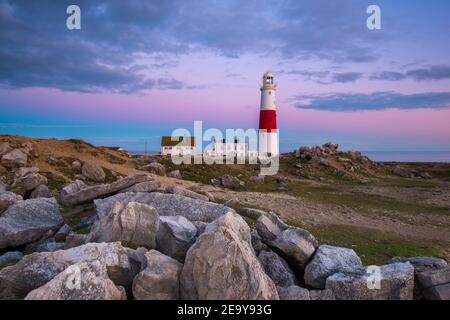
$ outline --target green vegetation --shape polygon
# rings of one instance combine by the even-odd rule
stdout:
[[[65,223],[72,227],[74,232],[79,233],[88,233],[91,226],[87,225],[81,225],[81,219],[89,217],[96,214],[93,204],[85,204],[87,205],[82,205],[75,207],[69,207],[71,208],[66,207],[61,209],[61,212],[64,219]]]

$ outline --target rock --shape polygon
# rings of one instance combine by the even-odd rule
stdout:
[[[208,223],[201,221],[192,221],[192,224],[196,227],[197,231],[196,236],[197,237],[204,232]]]
[[[116,286],[122,286],[131,292],[132,281],[141,268],[143,257],[142,251],[129,249],[121,246],[118,242],[115,243],[92,243],[62,251],[35,253],[26,256],[15,265],[4,268],[0,270],[0,299],[23,299],[29,292],[46,284],[71,265],[82,262],[91,263],[97,261],[106,267],[109,278],[113,281]]]
[[[26,166],[28,160],[27,155],[23,152],[17,149],[15,149],[11,151],[2,156],[1,161],[1,163],[4,167],[9,168],[17,168],[21,167]]]
[[[265,272],[273,281],[277,287],[289,287],[297,284],[296,278],[293,272],[285,260],[272,251],[266,251],[264,250],[259,253],[258,258]]]
[[[300,228],[291,227],[281,232],[274,240],[267,242],[270,247],[279,253],[299,271],[303,270],[318,246],[317,240],[307,231]]]
[[[233,210],[225,206],[218,204],[190,198],[178,195],[154,192],[152,193],[123,193],[104,199],[99,199],[94,201],[98,217],[102,217],[108,213],[115,202],[120,202],[126,205],[127,203],[132,201],[147,204],[155,208],[160,216],[174,216],[181,215],[191,221],[197,221],[210,222],[223,215],[228,211]]]
[[[309,290],[310,300],[335,300],[335,298],[333,292],[330,290]]]
[[[58,164],[58,159],[52,155],[50,155],[47,159],[47,163],[53,166],[59,165]]]
[[[204,191],[201,193],[208,197],[209,201],[215,202],[215,198],[213,194],[207,191]]]
[[[16,194],[12,192],[6,192],[8,191],[2,192],[0,190],[0,215],[1,217],[1,213],[4,211],[10,206],[21,200],[23,200],[22,196]]]
[[[2,142],[4,143],[0,143],[0,157],[1,157],[6,154],[13,150],[13,149],[8,142]]]
[[[326,167],[330,167],[332,166],[330,161],[326,159],[320,158],[319,159],[319,164]]]
[[[448,265],[446,261],[442,259],[431,257],[393,257],[388,263],[410,262],[413,266],[416,273],[421,272],[440,269],[446,268]]]
[[[87,239],[88,235],[84,234],[79,234],[72,232],[71,232],[67,235],[65,245],[65,249],[68,249],[80,246],[85,244]]]
[[[257,220],[260,216],[264,214],[268,214],[267,212],[262,210],[251,208],[243,208],[242,210],[241,208],[240,214],[245,217],[255,220]]]
[[[154,180],[152,181],[147,181],[139,183],[136,184],[122,191],[123,192],[152,192],[158,190],[161,186],[161,182],[159,181]]]
[[[229,212],[210,224],[189,250],[181,273],[180,292],[182,299],[201,299],[240,300],[279,299],[274,283],[264,272],[252,249],[250,241],[251,236],[249,227],[241,217],[235,213]]]
[[[137,275],[133,282],[133,295],[136,300],[178,300],[179,298],[180,280],[179,282],[180,275],[183,265],[174,259],[163,254],[155,250],[150,250],[145,255],[147,267]]]
[[[209,198],[206,196],[195,192],[185,188],[174,186],[170,186],[165,189],[166,193],[181,195],[187,197],[195,199],[197,199],[205,201],[209,201]]]
[[[34,251],[37,252],[51,252],[64,249],[65,247],[65,243],[52,241],[47,241],[38,245]]]
[[[363,269],[363,265],[360,259],[354,250],[345,248],[331,246],[329,245],[321,245],[317,250],[313,258],[306,267],[304,276],[305,282],[308,286],[318,289],[323,289],[325,286],[327,277],[332,275],[335,273],[354,273],[359,272]]]
[[[260,237],[255,229],[252,229],[251,232],[251,243],[256,255],[259,255],[260,252],[264,250],[269,250],[267,246],[263,243],[261,237]]]
[[[248,179],[251,181],[255,183],[262,184],[263,184],[265,180],[265,176],[261,176],[260,175],[256,176],[252,176]]]
[[[333,144],[330,142],[328,142],[324,144],[323,143],[322,148],[328,151],[332,151],[333,152],[337,151],[337,150],[339,146],[339,144]]]
[[[280,300],[310,300],[310,295],[308,290],[304,288],[300,287],[296,285],[292,285],[288,287],[277,287],[277,289],[279,296]]]
[[[256,222],[256,229],[263,240],[267,242],[274,240],[282,231],[286,230],[289,226],[285,223],[273,213],[263,212],[259,217]]]
[[[21,146],[21,150],[29,156],[31,156],[35,158],[39,157],[39,154],[35,148],[36,147],[32,144],[34,143],[27,141],[29,142],[24,142]]]
[[[1,179],[1,175],[0,178],[0,193],[5,192],[7,187],[7,186]],[[0,168],[1,170],[1,165]]]
[[[160,219],[160,225],[156,236],[157,250],[181,262],[184,262],[186,253],[195,241],[197,233],[197,228],[188,220],[182,216],[162,216]]]
[[[59,242],[64,241],[65,241],[67,237],[71,231],[71,227],[69,225],[65,224],[55,233],[54,237],[55,241]]]
[[[29,174],[34,173],[39,173],[39,168],[35,167],[22,167],[20,168],[19,168],[15,171],[14,176],[17,178],[23,177]]]
[[[0,268],[11,263],[16,262],[22,259],[24,255],[20,252],[18,251],[10,251],[0,255]]]
[[[220,178],[221,184],[223,187],[233,189],[237,189],[245,186],[245,183],[237,178],[233,176],[227,174],[225,175],[224,175]]]
[[[241,204],[239,199],[237,198],[230,198],[232,199],[228,199],[224,204],[226,206],[230,207],[237,206]]]
[[[445,268],[426,271],[421,272],[417,274],[418,283],[421,290],[422,295],[428,300],[450,300],[450,266]]]
[[[126,189],[138,183],[149,181],[150,177],[144,174],[136,174],[138,175],[129,176],[120,180],[114,182],[110,184],[104,184],[87,187],[85,187],[76,192],[68,193],[63,188],[63,191],[58,199],[61,204],[65,206],[72,206],[91,202],[96,199],[108,197]],[[81,181],[77,180],[79,181],[76,186],[68,186],[71,191],[82,185]]]
[[[156,236],[159,226],[159,216],[156,210],[148,205],[135,202],[129,202],[126,206],[117,201],[108,215],[103,217],[94,224],[88,237],[86,242],[111,242],[120,241],[123,246],[134,248],[142,247],[151,248],[156,248]]]
[[[161,164],[157,162],[153,162],[149,164],[142,167],[142,169],[150,172],[161,176],[165,176],[166,172],[166,171],[165,167]]]
[[[61,196],[65,196],[76,193],[83,189],[88,187],[83,181],[79,180],[76,180],[72,183],[71,183],[63,188],[61,191]]]
[[[37,187],[31,192],[30,197],[31,199],[36,198],[52,198],[53,196],[53,195],[50,190],[46,185],[40,185]]]
[[[182,179],[182,176],[179,170],[174,170],[170,172],[166,175],[169,177],[177,179]]]
[[[46,185],[47,183],[47,178],[43,176],[38,173],[32,173],[22,177],[21,177],[15,180],[15,181],[11,187],[11,191],[21,195],[26,198],[30,196],[31,192],[36,188],[41,185]]]
[[[432,177],[432,175],[430,173],[426,172],[420,172],[419,174],[419,178],[420,177],[424,179],[431,179]]]
[[[368,271],[354,274],[349,274],[337,273],[327,278],[326,283],[326,288],[332,291],[337,300],[412,300],[413,296],[414,278],[414,267],[408,262],[404,263],[397,263],[381,266],[379,270],[379,289],[375,288],[377,277],[377,273]]]
[[[38,240],[49,231],[56,231],[61,227],[64,221],[60,213],[58,204],[54,198],[39,198],[19,201],[12,205],[4,212],[0,218],[0,248],[13,247],[23,245]]]
[[[216,187],[219,187],[221,185],[221,181],[219,179],[213,178],[210,180],[210,184]]]
[[[105,180],[106,176],[104,171],[101,166],[100,166],[94,161],[85,161],[81,169],[82,174],[87,178],[92,180],[96,182],[101,182]]]
[[[82,165],[80,161],[76,160],[71,163],[72,169],[76,171],[77,172],[81,172],[81,169]]]
[[[71,265],[46,284],[28,293],[24,300],[126,300],[126,295],[124,288],[116,286],[108,277],[107,267],[96,261],[89,263],[80,263]]]

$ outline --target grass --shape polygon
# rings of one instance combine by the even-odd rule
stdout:
[[[390,259],[396,256],[410,257],[415,256],[424,256],[445,257],[445,248],[449,246],[439,241],[432,241],[412,239],[368,228],[338,225],[309,227],[308,229],[318,240],[322,244],[327,244],[354,249],[366,265],[379,265],[387,263]]]
[[[61,212],[64,219],[65,223],[72,227],[77,227],[80,223],[82,218],[88,217],[94,215],[95,213],[94,205],[92,204],[85,204],[87,205],[82,205],[74,207],[67,207],[61,208]],[[77,230],[73,230],[78,233],[82,233],[82,232],[85,227],[86,226],[82,226]]]

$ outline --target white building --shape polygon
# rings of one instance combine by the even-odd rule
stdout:
[[[189,155],[193,156],[196,155],[196,146],[195,137],[187,136],[161,136],[161,155]]]

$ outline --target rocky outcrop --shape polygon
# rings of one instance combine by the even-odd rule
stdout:
[[[261,237],[264,241],[269,242],[275,239],[282,231],[286,230],[289,226],[285,223],[273,213],[264,212],[260,214],[256,222],[256,229]]]
[[[71,265],[46,284],[30,292],[25,298],[25,300],[126,300],[126,294],[124,288],[116,285],[109,279],[106,266],[96,261],[89,263],[80,263]]]
[[[49,231],[56,231],[62,226],[64,222],[59,210],[59,206],[54,198],[40,198],[20,201],[12,205],[4,212],[0,218],[0,248],[13,247],[33,242],[38,240]]]
[[[152,193],[122,193],[103,199],[99,199],[94,201],[97,213],[100,218],[106,215],[111,209],[115,202],[120,202],[125,205],[132,201],[149,205],[155,208],[160,216],[174,216],[181,215],[191,221],[196,221],[211,222],[220,217],[232,209],[219,204],[186,197],[178,195],[154,192]]]
[[[137,175],[129,176],[109,184],[104,184],[87,187],[83,187],[84,183],[78,180],[75,184],[72,184],[63,189],[63,191],[58,199],[61,204],[65,206],[72,206],[91,202],[96,199],[108,197],[139,183],[151,180],[151,177],[144,174],[139,174]]]
[[[32,191],[41,185],[46,185],[47,183],[47,178],[43,176],[38,173],[31,173],[19,178],[15,180],[15,181],[11,187],[11,191],[12,191],[23,196],[24,197],[29,197]]]
[[[418,283],[420,287],[421,292],[424,298],[430,300],[450,300],[450,266],[440,269],[431,270],[420,272],[417,275]]]
[[[344,248],[325,245],[321,245],[317,250],[311,262],[309,262],[305,270],[304,278],[307,285],[314,288],[319,289],[325,288],[326,281],[327,277],[332,275],[335,273],[353,273],[360,272],[363,268],[361,260],[355,252],[351,249]]]
[[[185,188],[174,186],[170,186],[165,189],[166,193],[181,195],[187,197],[195,199],[197,199],[205,201],[209,201],[209,198],[206,196],[195,192]]]
[[[87,178],[96,182],[102,182],[105,180],[106,176],[104,171],[101,166],[100,166],[94,161],[85,161],[81,169],[82,174]]]
[[[290,285],[292,286],[284,287],[277,287],[277,289],[279,296],[280,300],[310,300],[310,294],[308,290],[304,288],[300,287],[296,285]]]
[[[138,183],[120,192],[152,192],[157,190],[161,187],[161,183],[159,181],[155,180],[149,180],[151,181],[146,181],[144,182]]]
[[[166,174],[168,175],[166,176],[177,179],[182,179],[182,176],[180,171],[178,170],[174,170],[172,171]]]
[[[266,251],[264,250],[259,253],[258,258],[263,268],[266,273],[273,281],[277,287],[289,287],[297,284],[296,278],[293,272],[285,260],[272,251]]]
[[[13,149],[8,142],[4,142],[0,143],[0,157],[1,157],[6,154],[13,150]]]
[[[12,192],[1,192],[0,190],[0,215],[1,217],[1,213],[7,209],[8,207],[17,202],[21,200],[23,200],[22,196],[16,194]]]
[[[146,268],[139,273],[135,278],[133,282],[133,295],[136,300],[179,300],[180,280],[180,275],[183,265],[174,259],[163,254],[155,250],[150,250],[145,254],[146,262]]]
[[[109,278],[113,281],[116,286],[122,286],[131,291],[132,282],[137,273],[139,273],[143,259],[143,252],[139,250],[133,250],[122,246],[117,242],[115,243],[91,243],[66,250],[61,250],[53,252],[34,253],[26,256],[15,265],[4,268],[0,270],[0,299],[23,299],[29,292],[46,284],[59,274],[65,270],[71,265],[82,262],[91,263],[96,261],[105,266],[107,270]]]
[[[414,267],[408,262],[404,263],[397,263],[381,266],[379,270],[374,269],[355,274],[349,274],[337,273],[327,278],[326,283],[326,288],[332,291],[337,300],[412,300],[413,296],[414,278]]]
[[[262,210],[251,208],[242,208],[240,212],[239,213],[243,216],[247,217],[254,220],[257,220],[261,215],[266,214],[267,214],[267,212]]]
[[[390,263],[409,262],[413,265],[415,273],[419,273],[421,272],[434,270],[446,268],[449,264],[443,259],[431,257],[394,257],[388,262]]]
[[[188,220],[182,216],[162,216],[160,219],[160,223],[156,238],[157,245],[157,249],[161,252],[183,263],[187,251],[195,241],[197,232],[197,228]]]
[[[31,167],[21,167],[15,170],[14,175],[16,178],[20,178],[25,176],[29,174],[35,173],[39,173],[40,169],[34,166],[33,166]]]
[[[129,202],[126,206],[119,202],[116,202],[108,215],[103,217],[94,224],[88,237],[86,242],[111,242],[120,241],[123,246],[134,248],[142,247],[151,248],[156,248],[156,236],[159,226],[159,215],[155,209],[147,205],[135,202]]]
[[[237,189],[245,186],[245,183],[237,178],[233,176],[226,174],[227,175],[223,175],[220,179],[221,186],[232,189]]]
[[[166,170],[164,166],[161,164],[157,162],[153,162],[149,164],[142,167],[142,170],[144,170],[148,171],[157,175],[163,176],[166,174]]]
[[[30,199],[37,198],[52,198],[53,196],[49,188],[45,185],[41,184],[32,191],[30,195]]]
[[[250,229],[243,219],[235,213],[229,212],[207,226],[205,231],[188,251],[181,275],[181,299],[249,299],[253,300],[260,299],[279,299],[274,283],[265,273],[255,255],[250,242]]]
[[[28,159],[27,155],[22,151],[18,149],[13,149],[13,150],[5,154],[1,157],[1,163],[4,167],[12,169],[13,168],[17,168],[26,166]]]

